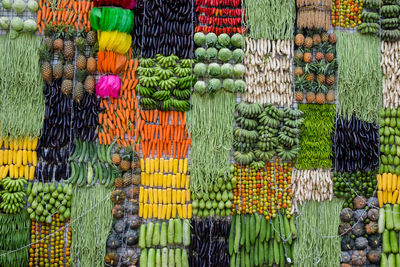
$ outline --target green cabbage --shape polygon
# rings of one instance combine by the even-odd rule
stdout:
[[[235,91],[234,85],[234,81],[231,79],[224,79],[223,81],[223,85],[222,85],[225,91],[226,90],[228,92],[234,93]]]
[[[203,95],[205,94],[207,89],[206,85],[204,81],[197,81],[195,85],[194,86],[194,92],[200,94],[198,95]]]
[[[12,6],[13,9],[15,13],[19,14],[20,13],[24,12],[24,11],[26,7],[25,2],[22,0],[15,0]]]
[[[208,33],[206,36],[206,42],[207,46],[211,47],[216,45],[218,39],[215,33]]]
[[[38,8],[39,8],[38,3],[34,0],[29,0],[27,6],[28,6],[28,10],[33,13],[36,12],[37,12]]]
[[[206,50],[204,48],[200,47],[196,49],[195,52],[195,56],[197,60],[205,60],[207,56]]]
[[[207,72],[207,68],[206,64],[202,63],[196,63],[194,67],[194,74],[199,77],[203,77],[205,76]]]
[[[243,39],[241,34],[238,33],[234,34],[231,38],[231,43],[234,47],[241,48],[242,46]]]
[[[18,17],[14,17],[11,22],[11,28],[16,31],[21,31],[23,29],[24,25],[24,23],[22,19]]]
[[[7,17],[1,17],[0,20],[0,28],[4,30],[8,30],[10,25],[10,19]]]
[[[218,50],[216,48],[212,47],[210,48],[208,48],[207,51],[207,58],[210,60],[212,60],[217,58]]]
[[[224,78],[228,78],[232,77],[233,67],[231,64],[227,63],[226,63],[221,66],[221,77]]]
[[[203,32],[198,32],[194,34],[194,41],[197,46],[201,46],[205,43],[206,39],[206,38]]]
[[[223,48],[219,50],[218,55],[218,59],[224,62],[226,62],[230,60],[232,55],[231,51],[227,48]]]
[[[233,69],[233,75],[238,78],[242,77],[244,75],[245,71],[245,66],[241,64],[236,64]]]
[[[218,42],[221,47],[229,47],[230,43],[230,38],[228,34],[223,33],[218,36]]]
[[[213,79],[209,80],[207,88],[209,94],[212,94],[221,89],[221,81],[218,79]]]
[[[232,56],[235,63],[237,63],[242,62],[244,57],[244,53],[242,49],[235,49],[233,52]]]
[[[35,21],[31,19],[26,19],[28,20],[24,21],[24,25],[23,27],[24,31],[29,32],[35,32],[37,29],[37,25]]]
[[[9,10],[12,8],[12,1],[10,0],[2,0],[2,7],[3,5],[4,9]]]
[[[210,65],[209,63],[208,70],[208,74],[211,76],[215,77],[219,77],[221,73],[221,66],[220,68],[219,64],[215,63],[211,63]]]
[[[245,82],[242,80],[235,80],[234,85],[234,90],[239,93],[245,93]]]

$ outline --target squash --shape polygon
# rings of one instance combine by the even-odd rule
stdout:
[[[113,266],[117,266],[118,264],[120,255],[118,253],[114,252],[109,252],[105,257],[105,263],[107,263],[109,265]]]
[[[125,233],[124,238],[124,239],[127,245],[132,246],[132,245],[136,245],[138,241],[139,237],[138,231],[136,230],[129,230]]]
[[[357,196],[353,201],[353,205],[354,209],[364,209],[364,207],[365,207],[367,203],[367,199],[363,196]]]
[[[346,251],[342,251],[341,254],[341,262],[347,263],[350,262],[351,258],[351,254],[350,253]]]
[[[344,251],[348,251],[353,249],[354,245],[354,241],[351,237],[347,235],[348,236],[344,236],[341,241],[341,250]]]
[[[349,222],[345,222],[340,224],[338,232],[340,233],[338,234],[342,236],[346,234],[351,234],[351,231],[352,227]]]
[[[138,197],[139,193],[139,186],[135,185],[134,185],[129,189],[128,189],[127,193],[127,197],[131,199],[136,198]]]
[[[359,221],[358,223],[357,221],[357,223],[353,225],[353,229],[352,230],[353,234],[357,236],[361,236],[365,234],[365,227],[364,223]]]
[[[106,245],[108,248],[115,249],[121,246],[122,242],[121,243],[121,238],[117,233],[113,232],[108,237],[106,243]]]
[[[378,232],[378,223],[374,221],[370,221],[366,226],[365,224],[365,230],[368,235],[370,235],[374,234]]]
[[[351,264],[355,265],[356,266],[364,266],[366,264],[367,260],[366,253],[362,250],[354,250],[351,257]]]
[[[368,238],[368,243],[370,247],[374,249],[375,248],[379,248],[381,246],[382,242],[382,236],[379,234],[373,234],[375,235],[370,235]]]
[[[120,205],[115,205],[112,211],[112,216],[113,214],[114,218],[119,219],[123,217],[124,215],[124,208]]]
[[[379,217],[379,213],[378,209],[373,209],[375,208],[371,209],[368,212],[368,218],[372,221],[378,221]]]
[[[127,224],[130,229],[136,229],[140,227],[140,219],[138,215],[129,215],[127,218]]]
[[[370,250],[368,253],[368,260],[372,263],[379,263],[381,258],[381,252],[378,250]]]
[[[368,245],[368,241],[367,238],[363,237],[357,237],[355,241],[355,248],[359,250],[365,249]]]
[[[344,208],[340,213],[340,219],[344,222],[350,222],[353,218],[353,212],[351,208]]]
[[[124,232],[125,228],[125,224],[124,220],[117,220],[114,225],[114,228],[115,232],[120,233]]]
[[[136,251],[132,249],[127,249],[122,253],[121,258],[121,260],[123,264],[128,266],[131,265],[135,265],[138,261],[138,255]]]
[[[370,208],[377,207],[379,206],[379,202],[377,197],[371,197],[367,200],[367,204]]]
[[[359,209],[354,211],[354,221],[364,221],[367,217],[367,211],[364,209]]]
[[[125,207],[126,211],[130,214],[138,214],[139,208],[138,203],[133,201],[127,201],[129,202],[125,203]]]
[[[110,197],[111,201],[115,204],[122,204],[124,202],[125,198],[125,193],[121,190],[115,190],[111,193]]]

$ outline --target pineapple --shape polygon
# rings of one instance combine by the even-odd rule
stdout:
[[[332,62],[334,60],[335,56],[335,48],[331,45],[330,44],[327,48],[325,56],[325,58],[328,62]]]
[[[331,103],[335,101],[335,91],[331,90],[329,90],[326,95],[326,101],[329,103]]]
[[[322,62],[317,63],[316,67],[317,79],[318,82],[323,84],[325,81],[325,74],[327,70],[327,64],[325,62],[321,61]]]
[[[329,38],[328,40],[328,33],[325,31],[324,30],[321,34],[321,41],[324,43],[328,42]]]
[[[116,178],[115,179],[115,187],[120,188],[124,186],[124,179],[120,177]]]
[[[73,84],[72,80],[68,79],[65,79],[62,81],[61,90],[64,95],[70,95],[72,93],[73,89]]]
[[[299,60],[302,61],[304,57],[304,53],[303,53],[302,49],[298,49],[295,51],[294,58]]]
[[[295,36],[295,44],[298,46],[302,46],[304,43],[305,39],[303,34],[299,33]]]
[[[90,50],[89,59],[88,57],[87,64],[87,71],[91,74],[95,73],[97,69],[97,63],[95,58],[94,55],[98,48],[98,44],[96,43]]]
[[[311,48],[313,45],[313,39],[310,37],[306,37],[304,41],[304,46],[307,48]]]
[[[120,163],[120,167],[123,171],[127,171],[130,170],[131,166],[131,162],[132,150],[129,148],[131,147],[127,147],[124,152],[122,156],[121,162]]]
[[[308,85],[307,81],[305,80],[304,76],[300,76],[302,77],[296,77],[295,82],[295,97],[297,102],[302,102],[304,99],[304,93]]]
[[[323,60],[325,56],[324,53],[325,47],[324,43],[317,45],[317,50],[315,54],[315,58],[318,62],[319,61]]]
[[[315,33],[312,38],[314,46],[315,45],[319,45],[321,42],[321,36],[317,33]]]
[[[84,96],[85,91],[84,90],[83,83],[86,78],[87,73],[86,72],[85,70],[78,70],[77,77],[77,81],[76,85],[74,89],[73,96],[74,100],[79,103],[83,98]]]
[[[64,77],[67,79],[71,79],[71,81],[74,77],[74,73],[75,71],[74,67],[71,62],[69,62],[65,65],[64,66]]]
[[[90,46],[94,46],[97,41],[97,33],[94,31],[90,31],[87,33],[86,40],[87,44]]]
[[[317,86],[316,86],[315,90],[317,93],[315,97],[316,103],[319,104],[324,104],[325,102],[325,96],[326,86],[323,84],[319,82],[317,82]]]
[[[52,80],[53,75],[52,71],[52,67],[50,63],[50,62],[52,58],[52,54],[49,48],[44,45],[42,45],[39,49],[39,54],[42,61],[41,69],[42,73],[43,80],[47,83],[50,83]]]
[[[304,91],[297,91],[296,89],[295,96],[296,102],[303,102],[304,98]]]
[[[132,175],[130,171],[126,172],[125,172],[123,176],[123,181],[124,187],[126,187],[132,184]]]
[[[298,77],[303,75],[303,68],[298,66],[299,67],[295,67],[294,73],[295,77]]]
[[[335,62],[333,62],[328,64],[326,72],[326,79],[325,81],[328,86],[330,86],[334,84],[335,82]]]
[[[86,45],[85,40],[83,37],[79,36],[75,39],[75,46],[76,46],[78,51],[78,55],[76,61],[76,66],[78,70],[82,70],[86,69],[87,62],[86,59],[85,53]],[[82,35],[82,33],[79,34]]]
[[[306,95],[306,99],[307,103],[313,103],[315,99],[315,93],[311,91],[307,91]]]
[[[95,88],[96,82],[93,76],[89,75],[88,75],[85,80],[84,87],[84,88],[87,93],[91,94],[93,93]]]
[[[315,81],[314,80],[315,78],[314,71],[316,71],[316,67],[315,63],[309,63],[311,64],[307,64],[305,68],[305,76],[306,74],[305,79],[309,82]]]
[[[335,44],[337,40],[336,34],[334,33],[332,33],[328,35],[328,40],[330,44]]]
[[[74,35],[74,31],[72,27],[69,27],[66,32],[65,35],[65,39],[63,52],[64,56],[66,59],[71,61],[74,59],[75,55],[75,49],[74,44],[71,40],[71,39]]]
[[[63,63],[60,61],[58,61],[53,67],[53,77],[54,79],[58,79],[62,78],[63,74],[63,68],[64,70]]]
[[[310,50],[308,48],[307,51],[306,49],[304,53],[304,57],[303,61],[306,63],[311,63],[312,61],[312,54]]]
[[[59,52],[61,52],[62,51],[64,47],[64,43],[63,39],[65,35],[64,28],[63,26],[58,26],[55,33],[55,39],[53,43],[53,47],[54,51]]]
[[[112,160],[113,164],[118,165],[120,164],[121,160],[121,158],[118,152],[119,151],[115,151],[112,156]]]
[[[53,49],[53,41],[52,37],[54,34],[54,27],[51,25],[49,25],[45,28],[44,33],[45,37],[44,42],[44,44],[52,53]]]

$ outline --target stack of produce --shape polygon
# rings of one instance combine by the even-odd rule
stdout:
[[[400,119],[398,109],[393,109],[387,108],[381,110],[381,121],[379,131],[380,152],[380,156],[379,173],[391,173],[395,174],[400,175]]]
[[[147,158],[144,161],[142,158],[142,165],[141,184],[139,194],[139,216],[145,219],[150,218],[167,219],[179,217],[182,218],[191,218],[192,214],[192,204],[187,203],[191,201],[189,188],[190,178],[188,174],[188,159],[177,159],[171,158],[167,160],[163,158],[157,158],[153,159]]]
[[[37,13],[37,23],[39,27],[39,32],[42,33],[45,31],[45,25],[51,23],[55,25],[69,26],[73,27],[77,30],[85,29],[86,31],[90,31],[91,27],[89,16],[90,11],[93,7],[93,1],[78,1],[74,0],[70,1],[53,2],[48,0],[39,1],[39,10]]]
[[[2,266],[17,267],[24,267],[29,266],[29,258],[30,224],[29,214],[25,210],[20,213],[15,215],[4,214],[0,214],[0,237],[2,241],[0,245],[0,263]]]
[[[132,47],[135,54],[139,54],[142,49],[142,31],[143,33],[145,27],[139,27],[134,27],[131,33],[132,37]],[[144,13],[145,0],[136,0],[136,5],[133,9],[134,17],[134,25],[143,25]]]
[[[354,28],[361,24],[361,13],[363,5],[361,3],[354,1],[337,0],[332,8],[331,17],[332,27],[340,27],[350,29]],[[379,6],[379,0],[366,0],[362,3],[367,6]],[[347,12],[348,9],[351,12]],[[346,14],[343,13],[346,12]]]
[[[32,221],[31,236],[31,241],[29,259],[29,266],[51,265],[64,266],[70,266],[71,264],[70,252],[71,244],[71,233],[70,220],[65,221],[61,221],[58,214],[52,216],[51,223],[35,221]]]
[[[357,196],[361,196],[372,197],[375,193],[376,188],[377,184],[379,185],[377,177],[376,171],[358,171],[355,173],[346,173],[348,172],[340,173],[334,171],[333,176],[334,187],[333,190],[335,196],[339,198],[344,198],[345,202],[343,207],[348,207],[353,208],[353,201]],[[396,184],[393,188],[394,192],[396,189]],[[392,190],[388,190],[389,191],[392,195]],[[394,201],[398,200],[396,198]],[[379,192],[378,197],[379,199]]]
[[[37,152],[35,151],[38,143],[38,138],[22,137],[20,138],[0,138],[0,147],[2,144],[3,148],[0,152],[0,180],[8,176],[11,178],[24,178],[27,180],[33,180],[35,174],[35,170],[37,165]]]
[[[396,204],[394,203],[400,204],[400,199],[399,195],[400,185],[398,177],[396,174],[386,173],[376,175],[376,180],[375,180],[378,186],[377,196],[378,198],[379,203],[379,207],[382,208],[384,203],[385,204],[389,203],[394,204]]]
[[[380,5],[381,5],[380,1],[374,0],[368,0],[363,3],[363,9],[361,15],[362,23],[358,26],[357,30],[358,30],[363,34],[378,34],[379,36],[378,32],[380,28],[379,22],[380,16]],[[384,20],[381,22],[384,29],[392,27],[397,27],[397,17],[396,17],[394,25],[391,25],[391,20],[384,22]],[[392,2],[392,0],[388,1]]]
[[[191,238],[189,252],[189,256],[190,266],[208,266],[212,267],[225,266],[229,266],[230,258],[228,248],[228,242],[230,226],[230,222],[226,220],[192,220],[191,225],[192,229],[191,234]]]
[[[193,70],[198,80],[194,86],[194,92],[202,96],[206,94],[213,95],[222,88],[229,93],[244,92],[245,88],[245,84],[242,79],[245,72],[245,67],[241,64],[243,59],[244,53],[242,49],[243,41],[241,34],[235,34],[230,38],[228,34],[221,34],[218,36],[213,33],[209,33],[206,35],[200,32],[195,34],[194,39],[195,43],[198,47],[195,51],[196,58],[198,63],[195,65]]]
[[[381,21],[382,30],[381,33],[381,38],[383,41],[394,42],[399,40],[400,36],[399,26],[400,4],[398,1],[392,0],[386,0],[382,1],[382,5],[380,10],[380,14],[382,18]]]
[[[261,214],[268,220],[275,217],[279,211],[287,216],[293,213],[292,210],[292,192],[295,188],[291,189],[292,175],[292,163],[282,162],[277,158],[272,162],[268,162],[264,165],[265,170],[259,171],[254,169],[250,166],[240,166],[236,164],[233,165],[233,169],[231,182],[233,187],[234,198],[232,207],[235,212],[242,214],[255,213],[257,212]]]
[[[40,20],[38,19],[36,23],[35,20],[36,14],[39,18],[41,15],[41,11],[38,12],[39,6],[38,2],[35,0],[30,0],[26,3],[25,1],[21,0],[10,0],[6,1],[2,1],[3,14],[9,15],[0,17],[0,28],[3,30],[10,31],[11,38],[14,39],[18,37],[22,32],[26,32],[35,33],[38,28]]]
[[[140,266],[189,266],[189,260],[188,253],[186,249],[191,243],[191,238],[190,221],[187,219],[183,220],[179,219],[169,219],[168,223],[164,221],[160,224],[159,222],[154,223],[150,222],[146,225],[142,224],[140,228],[139,243],[139,248],[141,248],[140,257]]]
[[[208,33],[212,32],[218,35],[224,33],[231,35],[237,33],[245,33],[245,29],[242,24],[243,9],[242,8],[242,1],[238,0],[232,0],[221,2],[218,1],[214,2],[207,0],[196,1],[196,13],[198,24],[195,28],[195,32],[199,32]]]
[[[165,111],[169,111],[172,110],[184,112],[190,110],[190,103],[189,101],[191,93],[190,87],[192,86],[192,73],[191,75],[193,61],[190,59],[179,59],[179,57],[173,54],[164,57],[162,54],[156,54],[156,61],[152,58],[144,58],[140,59],[138,70],[139,78],[139,85],[137,90],[140,97],[139,102],[142,109],[157,109]]]
[[[388,204],[384,206],[386,207],[380,209],[379,212],[378,230],[382,235],[381,240],[379,240],[379,246],[382,241],[382,254],[374,255],[373,254],[374,258],[379,259],[379,255],[380,257],[380,262],[381,266],[396,266],[400,261],[399,246],[399,241],[398,234],[400,230],[400,209],[399,204],[395,204],[392,206]],[[370,258],[370,254],[368,254],[368,258]]]
[[[25,184],[27,183],[25,179],[22,178],[18,179],[12,179],[8,177],[0,180],[0,186],[2,187],[2,191],[0,191],[0,195],[1,199],[0,206],[1,211],[7,214],[15,214],[20,212],[24,207],[25,203],[25,199],[26,194],[24,188]]]
[[[322,29],[326,31],[330,30],[330,18],[332,7],[332,0],[325,0],[321,1],[317,0],[296,0],[297,12],[297,28]],[[334,22],[331,23],[334,24]]]
[[[62,222],[70,218],[71,214],[71,201],[72,197],[73,189],[71,184],[65,185],[56,182],[48,183],[34,182],[36,183],[29,183],[25,193],[28,195],[28,206],[27,210],[30,215],[30,219],[40,222],[52,223],[53,215],[58,214],[58,219]]]
[[[313,31],[307,30],[305,36],[300,32],[296,35],[295,40],[296,47],[295,54],[295,71],[294,69],[295,79],[296,101],[301,103],[305,99],[307,103],[314,103],[314,100],[317,104],[332,103],[335,101],[336,77],[337,64],[336,58],[336,36],[334,32],[329,34],[325,31],[320,32],[319,30]]]
[[[381,46],[381,56],[382,80],[382,106],[385,108],[398,108],[400,104],[399,102],[400,98],[400,88],[398,85],[398,80],[400,79],[400,75],[397,71],[398,68],[396,64],[399,60],[400,48],[400,41],[394,42],[390,42],[382,41]]]
[[[270,103],[280,106],[291,106],[293,102],[292,84],[293,84],[292,72],[293,56],[293,41],[289,40],[259,39],[245,38],[245,45],[246,49],[244,57],[244,63],[246,67],[245,77],[246,87],[246,92],[242,99],[251,102],[256,102],[261,104]]]
[[[354,201],[353,208],[347,207],[341,210],[340,215],[341,223],[338,231],[341,238],[341,262],[347,266],[365,266],[369,264],[376,266],[380,263],[382,238],[378,231],[378,220],[383,209],[377,209],[377,199],[373,197],[368,199],[360,196],[355,198]],[[391,266],[389,265],[380,265],[383,266]]]
[[[358,119],[353,115],[349,120],[342,117],[337,117],[335,131],[332,133],[333,149],[334,156],[333,165],[336,171],[343,172],[355,172],[359,170],[377,170],[379,163],[379,139],[378,126],[373,123],[369,123]],[[387,164],[386,160],[383,164]]]

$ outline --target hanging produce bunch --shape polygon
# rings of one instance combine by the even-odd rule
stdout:
[[[379,34],[378,32],[380,28],[379,22],[380,16],[380,8],[381,6],[380,1],[372,0],[368,0],[363,2],[363,8],[361,15],[362,22],[356,29],[361,32],[361,34]],[[386,21],[382,20],[382,28],[387,29],[385,28],[397,27],[396,23],[392,24],[393,21]],[[384,33],[382,31],[381,36],[383,37]],[[385,12],[385,8],[384,8],[382,12]],[[394,19],[397,20],[397,17]]]
[[[26,203],[25,200],[26,193],[23,186],[27,183],[25,179],[21,178],[17,179],[12,179],[8,177],[1,180],[0,184],[2,188],[2,191],[0,191],[1,200],[0,207],[1,211],[7,214],[15,214],[20,212],[24,207]]]
[[[382,107],[387,108],[393,108],[397,109],[399,106],[399,90],[397,84],[398,77],[396,63],[394,63],[398,61],[399,47],[400,42],[398,41],[394,42],[382,41],[381,46],[381,57],[382,81]]]
[[[337,38],[335,33],[328,34],[325,30],[321,32],[318,30],[315,31],[307,30],[304,36],[300,31],[295,37],[296,50],[294,55],[295,59],[295,71],[294,69],[295,81],[296,101],[299,102],[316,103],[318,104],[333,103],[335,100],[337,61],[336,56],[336,44]]]
[[[315,1],[317,0],[296,0],[297,14],[297,28],[322,29],[326,31],[330,30],[330,16],[332,12],[332,4],[335,3],[331,0]],[[334,22],[331,23],[334,24]]]
[[[381,174],[377,174],[376,177],[376,181],[378,188],[377,195],[379,203],[379,207],[382,208],[384,204],[389,204],[387,203],[395,204],[399,204],[400,203],[399,192],[400,188],[400,184],[398,182],[398,177],[396,174],[386,173]]]
[[[382,15],[381,26],[382,26],[381,37],[383,41],[395,42],[395,41],[399,40],[400,36],[399,26],[400,4],[396,1],[386,0],[388,1],[383,1],[380,11],[381,17]]]

